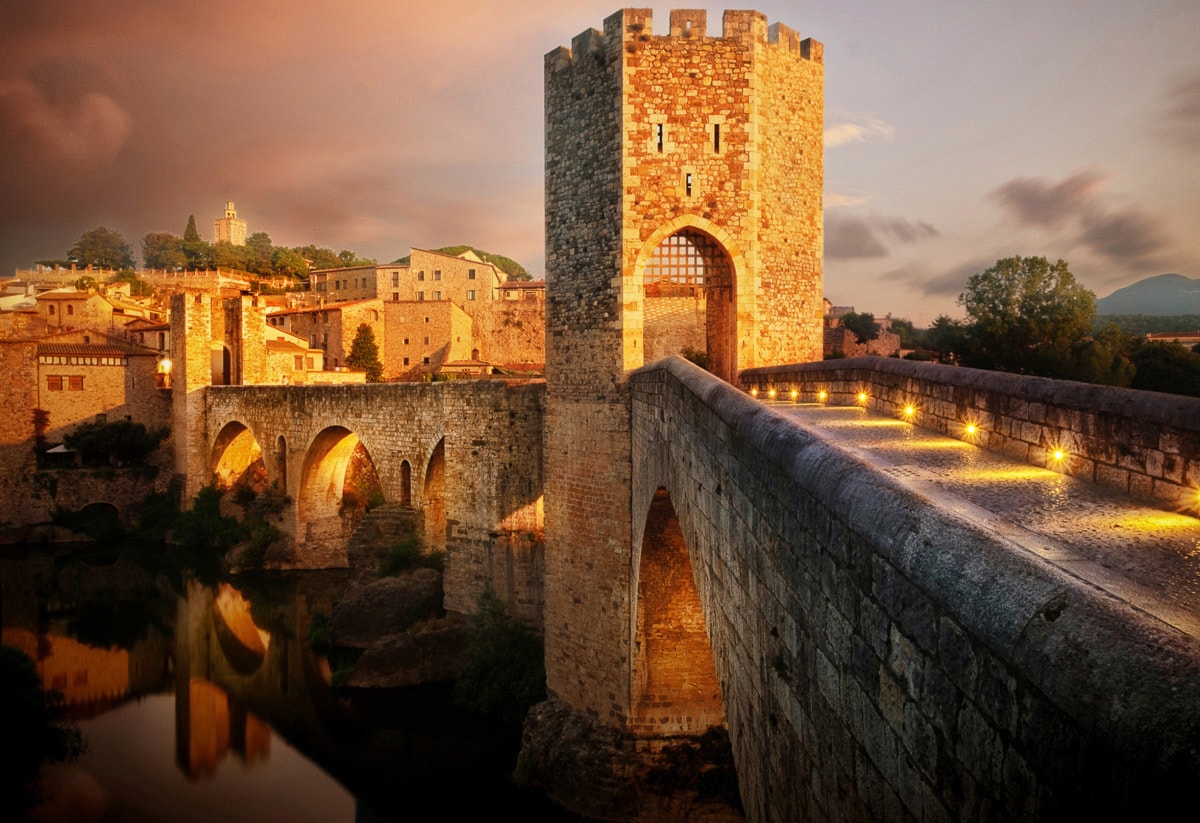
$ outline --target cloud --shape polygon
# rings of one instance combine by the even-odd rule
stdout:
[[[26,162],[54,165],[90,166],[108,163],[121,150],[132,132],[133,118],[113,98],[98,92],[86,92],[70,103],[55,104],[51,102],[38,87],[27,80],[0,80],[0,133],[4,136],[7,152]]]
[[[910,264],[887,272],[880,276],[880,280],[905,282],[915,287],[925,296],[942,297],[956,297],[964,291],[969,277],[988,268],[995,261],[980,258],[967,261],[942,272],[935,272],[919,264]]]
[[[861,118],[856,121],[852,120],[835,124],[827,128],[824,133],[824,143],[826,148],[832,148],[851,143],[859,143],[877,139],[891,142],[894,138],[895,129],[889,124],[876,118]]]
[[[1082,218],[1080,241],[1098,254],[1112,261],[1143,267],[1148,267],[1157,264],[1159,256],[1169,245],[1169,240],[1160,229],[1151,215],[1139,209],[1131,207],[1123,210]]]
[[[907,245],[939,235],[935,227],[924,221],[910,221],[904,218],[872,216],[862,217],[835,214],[825,215],[825,257],[832,259],[851,259],[884,257],[890,254],[883,238]]]
[[[1191,76],[1176,83],[1166,95],[1166,102],[1159,125],[1159,131],[1167,140],[1193,151],[1200,149],[1200,70],[1196,70]]]
[[[1084,169],[1056,183],[1046,178],[1016,178],[1002,185],[991,193],[990,197],[998,202],[1004,210],[1020,224],[1048,229],[1057,229],[1078,217],[1081,211],[1093,209],[1096,198],[1107,177],[1097,170]]]
[[[1103,189],[1109,176],[1097,169],[1084,169],[1076,172],[1058,182],[1043,178],[1014,178],[989,194],[1019,224],[1051,231],[1069,231],[1073,240],[1111,263],[1140,267],[1149,267],[1158,263],[1160,256],[1172,243],[1151,212],[1136,206],[1115,207]]]

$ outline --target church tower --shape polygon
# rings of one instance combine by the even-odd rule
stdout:
[[[245,246],[247,237],[247,224],[245,220],[238,218],[233,201],[227,201],[223,218],[215,220],[215,242],[228,242],[236,246]]]

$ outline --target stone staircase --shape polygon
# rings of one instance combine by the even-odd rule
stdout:
[[[423,516],[419,510],[398,504],[389,504],[372,509],[364,515],[351,538],[347,550],[352,577],[377,577],[381,558],[390,546],[404,535],[411,532],[422,534]]]

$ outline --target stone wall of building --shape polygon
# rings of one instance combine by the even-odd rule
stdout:
[[[1130,494],[1190,507],[1200,506],[1200,399],[1180,396],[886,358],[868,357],[758,369],[742,374],[744,388],[764,394],[774,388],[781,397],[798,389],[800,401],[811,402],[824,390],[830,404],[856,405],[859,392],[866,392],[870,408],[900,417],[909,404],[915,409],[911,421],[1014,458],[1107,485]],[[968,423],[975,427],[973,434],[966,431]]]

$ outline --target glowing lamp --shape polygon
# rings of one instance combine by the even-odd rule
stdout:
[[[913,405],[909,404],[904,407],[903,413],[905,417],[912,417],[915,413],[916,409]]]
[[[973,423],[967,423],[965,426],[965,433],[969,436],[974,436],[977,432],[977,426]]]
[[[818,399],[823,402],[827,399],[827,393],[824,389],[818,392]]]
[[[793,388],[790,392],[790,400],[796,401],[799,396],[799,391]]]
[[[1061,449],[1056,449],[1053,453],[1053,459],[1056,461],[1062,461],[1065,457],[1065,452]]]
[[[776,389],[772,388],[768,390],[768,398],[772,400],[776,398],[777,394]]]
[[[860,391],[857,396],[857,398],[860,403],[864,403],[867,401],[868,397],[867,393],[863,391]]]
[[[759,393],[757,388],[755,387],[750,390],[750,392],[751,396],[756,397],[757,397]]]
[[[167,358],[164,358],[158,362],[158,372],[164,374],[169,374],[172,369],[172,364],[171,360]]]

